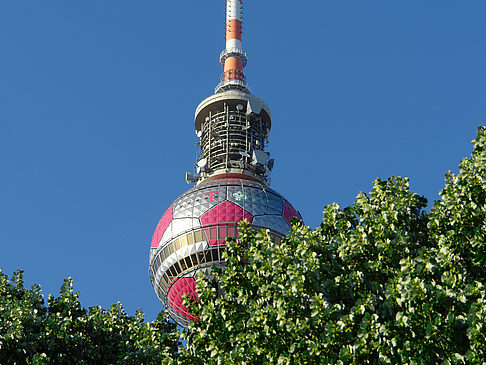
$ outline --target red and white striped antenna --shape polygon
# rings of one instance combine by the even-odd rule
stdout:
[[[220,54],[220,62],[224,69],[220,84],[216,88],[216,92],[221,92],[230,89],[236,89],[249,91],[244,74],[243,69],[247,63],[247,58],[246,53],[242,48],[242,0],[227,0],[226,5],[226,49]]]

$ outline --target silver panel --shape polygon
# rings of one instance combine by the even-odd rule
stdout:
[[[254,204],[250,202],[245,202],[245,204],[244,209],[254,216],[263,215],[267,214],[268,209],[266,205]]]
[[[259,189],[252,189],[251,192],[251,202],[257,204],[268,205],[267,193],[263,190]]]
[[[268,199],[268,205],[269,211],[268,209],[268,214],[283,214],[283,201],[282,197],[270,193],[267,195]]]
[[[261,216],[254,217],[252,224],[259,227],[268,228],[274,231],[281,233],[283,236],[289,233],[290,227],[286,220],[282,216],[278,215],[267,215]]]
[[[194,198],[194,193],[187,193],[179,198],[174,202],[173,213],[173,218],[182,218],[191,217],[192,215],[192,201]]]

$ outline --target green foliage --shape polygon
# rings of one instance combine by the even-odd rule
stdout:
[[[241,224],[238,242],[228,238],[227,265],[225,270],[215,270],[218,282],[199,277],[197,282],[200,301],[192,304],[187,297],[185,302],[199,318],[185,335],[189,342],[183,356],[195,363],[222,364],[315,364],[374,364],[378,363],[437,364],[486,364],[486,350],[486,270],[486,127],[479,127],[472,157],[462,161],[458,176],[448,172],[441,202],[435,202],[429,214],[425,211],[427,200],[409,190],[408,179],[399,177],[376,181],[370,194],[360,193],[352,207],[341,210],[336,203],[325,207],[322,224],[313,231],[294,220],[290,234],[278,246],[272,243],[268,232],[252,230],[246,221]]]
[[[324,207],[322,224],[313,231],[295,219],[290,233],[278,246],[272,242],[269,231],[253,231],[247,221],[241,222],[238,240],[227,238],[226,269],[213,269],[218,280],[212,281],[201,275],[197,280],[198,302],[185,297],[185,303],[199,318],[183,336],[188,341],[186,347],[180,347],[178,330],[163,311],[154,322],[146,323],[140,310],[135,316],[128,316],[118,302],[107,311],[99,307],[83,309],[69,279],[65,280],[58,297],[49,296],[46,307],[38,285],[25,289],[21,271],[16,272],[11,279],[0,272],[0,364],[147,364],[176,363],[201,364],[486,364],[486,127],[479,127],[472,156],[462,161],[458,175],[448,172],[440,200],[426,213],[426,199],[410,191],[408,179],[399,177],[376,181],[370,194],[360,193],[351,207],[340,209],[337,203]]]
[[[28,289],[23,286],[22,271],[17,271],[10,281],[6,275],[0,272],[0,364],[155,364],[168,363],[177,357],[179,334],[175,325],[169,321],[166,312],[161,312],[156,320],[150,323],[144,321],[143,313],[139,310],[135,316],[128,316],[119,303],[113,304],[108,312],[99,307],[92,307],[87,310],[81,307],[78,293],[73,293],[72,279],[65,279],[58,297],[49,296],[46,307],[38,285]]]

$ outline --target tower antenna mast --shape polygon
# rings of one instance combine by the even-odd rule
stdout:
[[[216,87],[216,92],[221,92],[233,88],[238,88],[244,90],[248,90],[243,70],[247,63],[247,57],[246,53],[242,48],[242,0],[227,0],[226,19],[226,47],[222,52],[220,56],[220,64],[224,67],[224,71],[221,77],[221,83]]]

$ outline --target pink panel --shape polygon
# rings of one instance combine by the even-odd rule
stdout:
[[[201,217],[201,222],[206,231],[206,235],[211,238],[208,243],[212,246],[224,244],[225,238],[214,239],[210,234],[210,227],[220,224],[229,223],[237,224],[236,223],[243,219],[247,219],[251,223],[253,219],[252,215],[234,203],[229,201],[224,201],[211,209],[202,216]]]
[[[171,222],[173,217],[173,205],[171,205],[166,211],[163,215],[158,224],[154,233],[153,238],[151,244],[151,248],[157,248],[164,233]]]
[[[241,181],[241,179],[233,178],[222,178],[224,179],[219,179],[215,181],[229,183],[236,182],[240,183]]]
[[[284,210],[283,215],[286,221],[290,224],[293,217],[295,217],[302,221],[302,218],[300,214],[291,204],[286,201],[284,201]]]
[[[257,182],[253,179],[249,179],[248,175],[231,173],[225,173],[227,174],[223,174],[210,178],[209,177],[209,182],[239,182],[239,183],[243,181],[254,182],[252,183]]]
[[[197,317],[189,313],[187,307],[183,304],[182,295],[186,293],[189,294],[187,295],[198,302],[199,298],[196,292],[196,282],[194,278],[181,278],[171,287],[168,294],[170,306],[176,311],[185,317],[191,320],[197,320]]]

